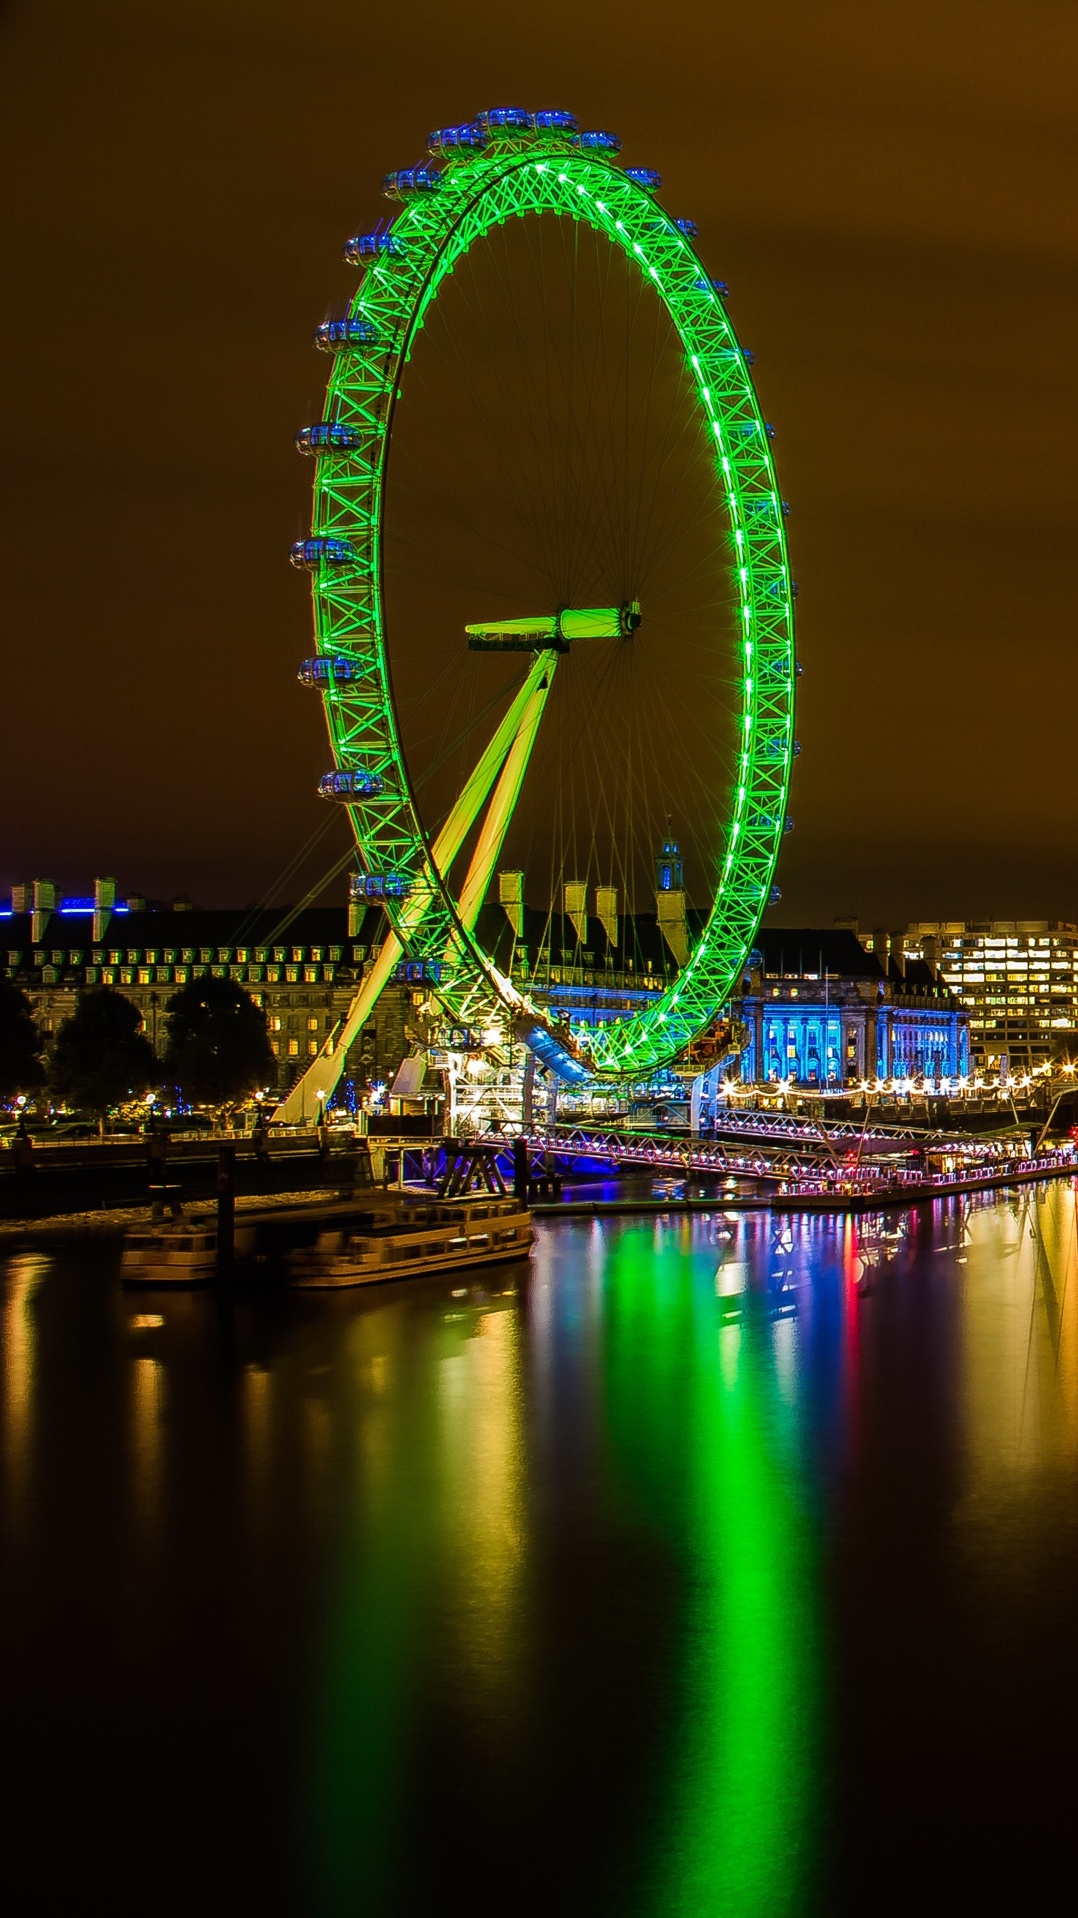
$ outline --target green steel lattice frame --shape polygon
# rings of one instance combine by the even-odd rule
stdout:
[[[359,430],[357,449],[320,455],[315,474],[313,534],[350,542],[355,558],[345,567],[321,563],[311,580],[318,652],[349,659],[359,676],[324,687],[327,723],[337,768],[377,774],[383,790],[349,805],[360,859],[367,871],[396,873],[432,898],[421,924],[404,932],[409,957],[442,967],[437,994],[453,1022],[476,1027],[504,1023],[505,1013],[535,1013],[459,921],[446,879],[433,868],[429,839],[408,781],[391,694],[384,617],[382,518],[395,401],[411,348],[442,283],[462,256],[500,222],[534,214],[583,221],[629,255],[665,306],[681,339],[706,429],[714,439],[717,487],[725,506],[740,609],[740,764],[733,790],[716,798],[727,818],[708,920],[687,964],[659,1000],[627,1019],[574,1036],[597,1077],[637,1077],[670,1062],[716,1018],[739,978],[769,896],[785,824],[793,740],[795,664],[791,590],[783,513],[764,422],[736,334],[690,240],[667,213],[611,159],[533,135],[530,141],[507,141],[445,165],[439,190],[405,202],[390,228],[397,250],[368,264],[349,313],[377,328],[375,343],[347,346],[335,358],[323,417]],[[385,902],[395,930],[401,931],[401,905]]]

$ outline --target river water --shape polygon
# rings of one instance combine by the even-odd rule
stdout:
[[[951,1911],[996,1901],[1013,1875],[1023,1908],[1074,1909],[1068,1862],[1078,1678],[1078,1252],[1074,1188],[1066,1182],[969,1203],[949,1200],[885,1222],[760,1214],[544,1220],[531,1269],[508,1267],[463,1290],[441,1280],[335,1295],[121,1294],[107,1248],[5,1258],[2,1443],[3,1885],[10,1912],[574,1913],[636,1915]]]

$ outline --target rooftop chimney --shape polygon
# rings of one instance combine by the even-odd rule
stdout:
[[[613,886],[598,886],[596,890],[596,912],[610,946],[616,946],[618,939],[618,889]]]
[[[505,911],[515,938],[519,940],[523,934],[524,919],[523,884],[523,871],[499,871],[499,902]]]
[[[563,910],[572,923],[578,942],[582,945],[587,943],[586,882],[578,880],[566,880],[564,884]]]
[[[36,944],[42,939],[47,921],[55,909],[57,901],[57,889],[54,881],[36,878],[33,883],[32,926],[32,939]]]
[[[97,945],[103,941],[107,925],[114,906],[116,894],[116,884],[113,878],[95,878],[94,887],[93,941]]]

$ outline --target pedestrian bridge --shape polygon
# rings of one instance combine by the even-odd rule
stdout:
[[[1015,1147],[990,1136],[971,1137],[905,1128],[873,1132],[849,1123],[833,1125],[780,1114],[723,1114],[721,1133],[704,1137],[593,1126],[558,1126],[521,1135],[492,1133],[483,1137],[512,1155],[517,1137],[525,1136],[531,1159],[561,1171],[626,1167],[677,1176],[698,1175],[783,1183],[809,1182],[827,1188],[839,1183],[873,1188],[880,1182],[921,1178],[925,1151],[950,1156],[968,1172],[987,1171],[1012,1159]]]

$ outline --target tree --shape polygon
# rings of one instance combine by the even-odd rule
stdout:
[[[173,994],[166,1006],[168,1042],[164,1066],[165,1078],[190,1102],[223,1107],[271,1081],[278,1070],[267,1031],[265,1015],[239,983],[210,975],[193,980]]]
[[[124,995],[108,987],[96,987],[79,992],[74,1013],[60,1027],[53,1050],[49,1073],[52,1089],[71,1104],[103,1117],[109,1108],[130,1097],[143,1095],[159,1078],[152,1048],[143,1031],[139,1009]]]
[[[30,999],[25,992],[9,981],[0,980],[0,1099],[8,1099],[21,1092],[29,1092],[44,1082],[45,1073],[42,1058],[42,1039],[33,1019]]]

